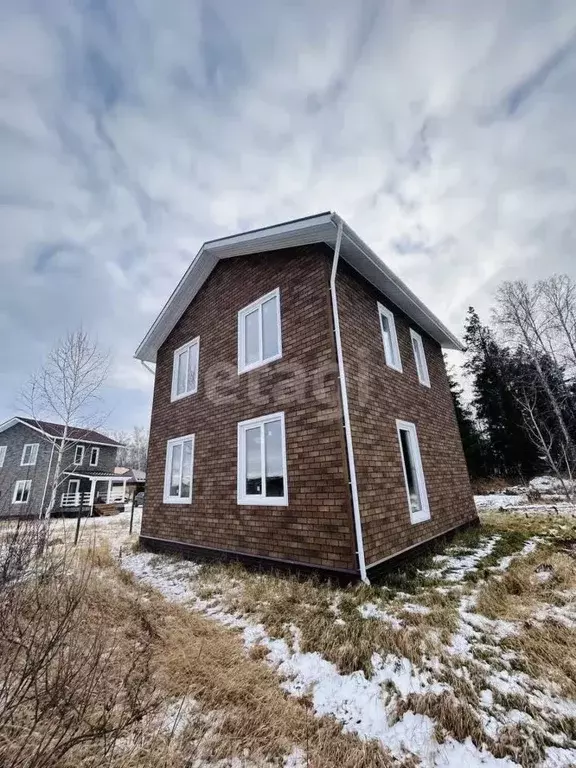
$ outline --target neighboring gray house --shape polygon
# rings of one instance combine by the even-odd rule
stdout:
[[[64,430],[63,425],[21,417],[15,417],[0,425],[0,517],[40,516],[47,509],[56,465],[57,452],[55,446],[62,438]],[[64,479],[58,489],[55,513],[73,513],[83,506],[87,511],[99,502],[109,503],[125,499],[127,478],[114,472],[118,449],[121,444],[102,434],[91,430],[69,427],[67,441],[71,444],[66,449],[62,466]]]

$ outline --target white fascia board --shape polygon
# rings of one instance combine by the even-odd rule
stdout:
[[[341,221],[343,226],[342,258],[410,317],[415,323],[445,348],[463,350],[463,345],[441,322],[338,215],[331,213],[325,213],[297,220],[210,241],[204,243],[136,351],[135,358],[155,364],[158,349],[165,340],[200,289],[220,259],[322,242],[333,248],[335,244],[337,224]]]

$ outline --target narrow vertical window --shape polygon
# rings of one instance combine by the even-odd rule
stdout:
[[[75,446],[74,463],[75,465],[79,465],[83,463],[84,459],[84,446],[80,445]]]
[[[92,447],[90,453],[90,457],[89,466],[94,467],[98,465],[99,458],[99,454],[100,450],[99,447]]]
[[[422,337],[412,329],[410,331],[415,361],[417,370],[418,378],[421,384],[430,387],[430,381]]]
[[[255,368],[282,357],[281,338],[280,297],[278,288],[238,312],[238,367],[239,373]]]
[[[164,489],[164,503],[190,503],[192,498],[193,470],[194,442],[194,434],[167,441],[167,446]]]
[[[394,316],[390,310],[378,303],[378,308],[386,365],[402,373],[402,366],[396,331]]]
[[[412,524],[430,519],[430,512],[426,489],[425,481],[417,435],[416,428],[412,422],[396,421],[397,429],[410,515]]]
[[[285,434],[283,412],[238,423],[238,504],[288,505],[287,489]]]
[[[26,444],[23,449],[21,461],[21,466],[33,466],[36,464],[39,446],[39,444]]]
[[[20,480],[16,482],[13,495],[12,503],[24,504],[28,502],[30,494],[31,486],[31,480]]]
[[[7,446],[3,445],[5,446],[0,446],[0,468],[2,468],[4,464],[6,455],[7,447]]]
[[[174,354],[171,399],[173,401],[187,396],[196,393],[198,384],[199,342],[199,337],[177,349]]]

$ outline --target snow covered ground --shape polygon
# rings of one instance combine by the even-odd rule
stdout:
[[[205,567],[199,564],[132,550],[128,534],[129,512],[113,517],[87,520],[81,537],[105,537],[121,559],[121,565],[143,583],[161,592],[165,598],[199,612],[241,634],[248,654],[256,652],[279,674],[279,683],[290,696],[309,698],[316,714],[336,717],[345,731],[377,741],[401,761],[414,756],[424,768],[504,768],[517,765],[562,768],[576,764],[576,704],[558,681],[536,674],[523,657],[522,644],[515,644],[527,627],[550,626],[564,627],[566,632],[576,631],[576,591],[558,588],[553,593],[554,569],[537,570],[538,557],[551,545],[544,535],[525,538],[512,553],[503,547],[509,534],[490,531],[454,544],[436,556],[419,572],[417,586],[409,594],[387,586],[331,591],[329,608],[334,634],[350,632],[350,642],[363,642],[362,632],[382,627],[387,646],[371,650],[370,670],[345,671],[318,650],[304,646],[303,632],[306,628],[296,611],[294,621],[287,621],[281,632],[271,631],[268,614],[273,592],[265,592],[274,579],[265,575],[240,577],[237,571]],[[488,584],[497,584],[521,564],[533,571],[538,599],[530,618],[490,618],[478,610]],[[255,585],[263,600],[250,608],[245,599],[247,590]],[[70,521],[56,521],[55,527],[71,531]],[[355,599],[353,613],[347,613],[344,604]],[[562,538],[568,535],[561,523],[556,533]],[[405,653],[390,650],[395,647],[407,649]],[[315,600],[312,587],[307,600]],[[327,595],[318,588],[319,600]]]
[[[478,511],[493,510],[512,510],[523,514],[556,515],[571,517],[576,517],[576,504],[569,502],[566,497],[566,489],[572,489],[572,484],[566,480],[564,485],[556,478],[544,476],[534,478],[526,485],[511,486],[499,492],[490,493],[474,496]]]

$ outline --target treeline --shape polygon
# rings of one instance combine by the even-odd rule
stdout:
[[[497,291],[490,324],[484,324],[474,309],[470,308],[465,322],[464,339],[466,347],[464,374],[471,387],[471,403],[467,402],[454,376],[449,377],[469,470],[472,477],[517,476],[528,478],[542,472],[551,473],[562,479],[571,479],[576,463],[576,283],[565,274],[542,280],[530,285],[524,281],[506,282]]]

